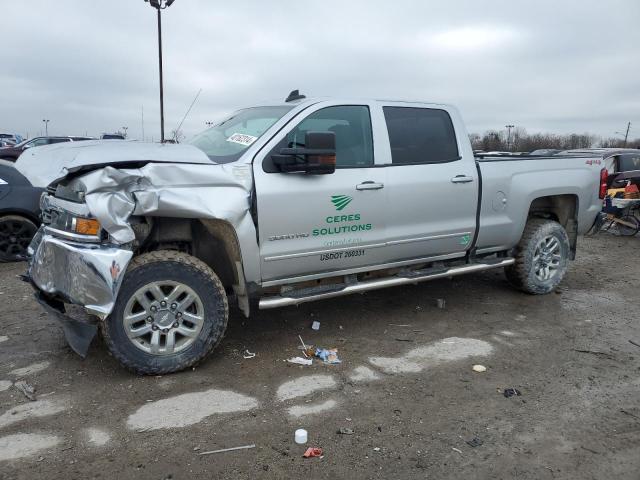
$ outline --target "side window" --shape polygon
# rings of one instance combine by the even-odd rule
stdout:
[[[36,139],[31,142],[29,142],[29,146],[31,147],[35,147],[39,146],[46,145],[48,142],[46,138],[38,138],[40,139]]]
[[[65,138],[51,138],[48,143],[50,144],[61,143],[70,141],[69,139]]]
[[[356,168],[374,165],[372,129],[369,110],[368,106],[333,106],[316,111],[300,122],[294,129],[290,131],[282,142],[277,146],[275,150],[282,148],[304,147],[306,133],[312,131],[330,131],[335,133],[336,139],[336,164],[338,168]]]
[[[454,128],[449,114],[445,110],[409,107],[383,107],[390,142],[393,164],[444,163],[459,159],[459,155]]]

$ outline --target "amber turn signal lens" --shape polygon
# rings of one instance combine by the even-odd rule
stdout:
[[[97,235],[100,229],[100,223],[95,219],[91,219],[77,218],[75,226],[76,233],[80,234],[89,235]]]

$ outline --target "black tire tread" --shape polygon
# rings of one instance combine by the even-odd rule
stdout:
[[[144,375],[161,375],[179,371],[196,366],[206,358],[219,344],[222,340],[227,327],[229,307],[224,287],[219,278],[211,268],[199,259],[182,252],[170,250],[160,250],[150,252],[134,257],[130,262],[127,268],[127,274],[138,268],[159,262],[174,262],[182,264],[207,277],[215,284],[215,288],[220,292],[223,300],[219,305],[217,315],[224,320],[216,325],[216,330],[207,338],[207,342],[199,355],[179,363],[172,367],[160,368],[134,362],[115,347],[115,342],[109,334],[109,330],[106,326],[106,321],[100,322],[100,328],[104,341],[112,355],[127,369],[137,374]]]

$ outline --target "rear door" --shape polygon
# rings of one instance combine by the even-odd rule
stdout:
[[[377,151],[374,145],[371,105],[365,102],[358,105],[333,105],[325,103],[311,107],[292,120],[254,159],[254,174],[256,191],[262,278],[266,281],[303,276],[330,274],[344,270],[380,263],[384,257],[382,253],[385,235],[384,213],[385,203],[385,168],[375,168]],[[333,174],[311,175],[300,173],[280,173],[269,157],[284,147],[304,147],[305,135],[307,131],[333,131],[336,136],[336,170]]]
[[[474,157],[467,139],[457,139],[451,114],[456,115],[456,122],[461,122],[455,111],[449,111],[443,107],[419,107],[412,104],[382,104],[389,139],[388,144],[390,148],[387,170],[387,249],[390,261],[400,261],[419,258],[434,257],[450,258],[464,255],[471,245],[476,229],[476,215],[479,183]]]

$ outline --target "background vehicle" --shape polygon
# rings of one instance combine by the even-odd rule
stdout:
[[[266,309],[503,267],[511,284],[530,294],[546,294],[557,288],[576,252],[578,235],[592,228],[604,196],[598,157],[562,156],[536,157],[502,154],[475,157],[460,115],[454,107],[436,104],[384,101],[306,99],[294,94],[294,101],[241,110],[192,139],[189,145],[165,145],[136,142],[96,142],[83,146],[81,154],[73,144],[42,147],[17,165],[35,185],[50,185],[42,201],[44,225],[33,244],[29,276],[44,307],[64,325],[72,348],[84,355],[98,325],[112,354],[125,366],[139,373],[157,374],[180,370],[203,360],[222,339],[228,322],[228,299],[233,299],[247,316],[252,306]],[[78,304],[100,319],[94,325],[78,324],[64,314],[63,302]],[[68,282],[68,265],[72,265],[82,284]]]
[[[539,149],[533,151],[529,153],[529,155],[544,156],[554,155],[555,154],[560,152],[562,150],[558,149]]]
[[[126,138],[127,137],[123,134],[119,133],[103,133],[100,137],[101,140],[125,140]]]
[[[90,137],[70,136],[65,137],[36,137],[22,142],[14,146],[10,147],[0,148],[0,159],[14,161],[21,155],[23,151],[29,148],[60,143],[76,141],[90,140]]]
[[[21,136],[17,134],[7,133],[0,133],[0,142],[4,141],[10,144],[15,144],[19,143],[23,140]]]
[[[40,223],[40,213],[39,202],[43,189],[33,187],[23,175],[16,170],[12,162],[0,160],[0,262],[13,261],[26,259],[27,248]]]

